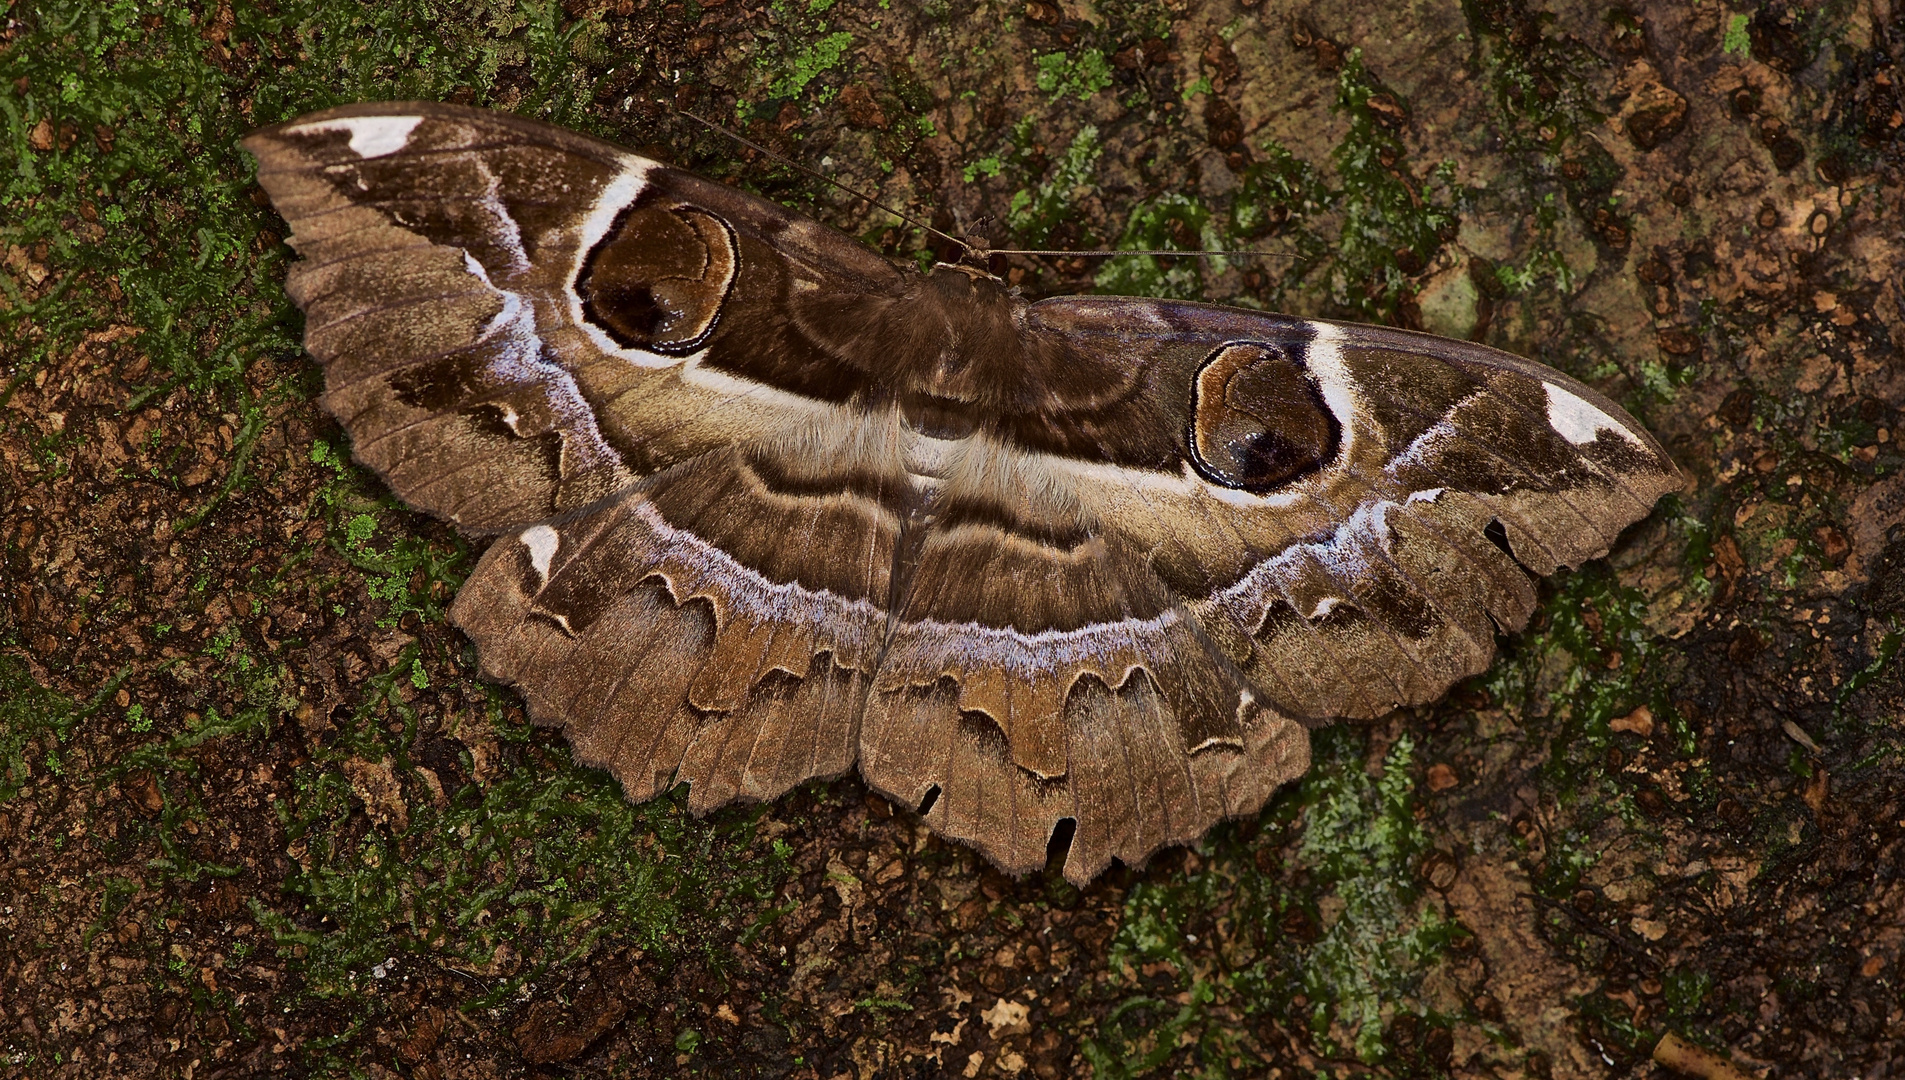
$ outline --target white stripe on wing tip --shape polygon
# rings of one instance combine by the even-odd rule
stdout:
[[[1572,444],[1579,446],[1594,442],[1602,431],[1611,430],[1634,445],[1643,446],[1641,440],[1624,425],[1581,397],[1552,382],[1543,382],[1547,397],[1547,420],[1553,430]]]
[[[350,133],[349,149],[365,160],[389,155],[405,149],[413,131],[422,122],[422,115],[405,116],[362,116],[337,118],[307,123],[288,129],[287,134],[298,135],[342,130]]]

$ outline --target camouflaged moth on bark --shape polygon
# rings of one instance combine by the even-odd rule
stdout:
[[[1497,631],[1522,628],[1535,606],[1534,577],[1596,557],[1681,479],[1659,444],[1619,406],[1562,373],[1489,348],[1407,332],[1166,300],[1081,296],[1029,302],[980,267],[942,264],[923,274],[774,204],[580,135],[498,113],[439,104],[387,103],[334,108],[255,133],[245,143],[301,257],[286,279],[327,382],[322,403],[351,434],[355,454],[411,505],[493,540],[456,600],[451,619],[474,640],[485,676],[517,685],[537,722],[563,727],[580,760],[609,769],[637,801],[687,782],[696,813],[858,768],[868,784],[1014,873],[1043,866],[1054,829],[1074,825],[1063,872],[1077,883],[1253,810],[1309,765],[1308,726],[1429,701],[1491,663]]]

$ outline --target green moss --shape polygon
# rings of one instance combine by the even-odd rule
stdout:
[[[1273,139],[1265,139],[1261,145],[1258,159],[1246,167],[1231,203],[1228,228],[1237,236],[1248,239],[1260,236],[1302,219],[1319,208],[1331,195],[1313,166],[1295,156]]]
[[[1054,163],[1049,177],[1032,188],[1022,188],[1013,195],[1007,214],[1007,223],[1025,243],[1034,247],[1047,243],[1053,231],[1070,213],[1075,202],[1087,193],[1094,180],[1096,166],[1103,149],[1096,125],[1086,125],[1073,138],[1062,156]]]
[[[1038,56],[1034,59],[1036,85],[1039,89],[1055,98],[1070,96],[1084,102],[1111,84],[1112,78],[1109,65],[1103,53],[1095,48],[1087,48],[1076,53],[1055,52]]]
[[[1331,276],[1334,301],[1348,312],[1369,321],[1392,321],[1410,287],[1408,278],[1430,263],[1443,245],[1454,238],[1457,221],[1450,193],[1453,164],[1445,162],[1433,167],[1426,180],[1417,180],[1399,165],[1407,155],[1395,128],[1403,104],[1366,72],[1358,51],[1352,49],[1339,76],[1336,105],[1349,119],[1348,133],[1332,154],[1343,186],[1339,202],[1344,221]]]
[[[969,185],[981,178],[992,178],[1001,175],[1004,166],[1001,158],[996,155],[986,155],[966,165],[962,170],[962,179]]]
[[[587,955],[604,939],[666,954],[739,936],[757,916],[786,874],[786,850],[752,844],[757,808],[694,822],[675,798],[633,806],[607,774],[570,765],[566,753],[504,718],[500,694],[489,703],[487,724],[499,728],[508,765],[491,783],[455,788],[454,771],[475,768],[467,754],[446,773],[432,772],[445,797],[437,801],[410,748],[421,744],[418,712],[406,701],[418,666],[413,650],[368,683],[368,700],[295,780],[295,797],[280,804],[281,820],[301,867],[285,888],[303,902],[303,919],[266,916],[281,950],[296,955],[314,994],[373,1003],[380,966],[421,954],[497,977],[484,1001],[500,1002],[556,964]],[[371,829],[352,805],[353,795],[377,800],[382,819]]]
[[[1370,1064],[1395,1056],[1384,1034],[1384,1009],[1424,1014],[1413,995],[1459,931],[1422,902],[1413,868],[1428,846],[1414,813],[1414,743],[1405,736],[1390,748],[1376,777],[1365,768],[1366,732],[1345,725],[1316,732],[1314,765],[1299,786],[1273,800],[1256,844],[1243,840],[1233,827],[1219,828],[1199,850],[1203,857],[1180,873],[1159,874],[1132,889],[1109,952],[1113,983],[1122,993],[1083,1052],[1100,1078],[1148,1076],[1188,1046],[1196,1076],[1230,1076],[1234,1059],[1252,1060],[1239,1017],[1302,1017],[1327,1054],[1349,1053]],[[1274,857],[1280,842],[1286,862]]]
[[[1499,123],[1494,128],[1508,153],[1520,155],[1555,155],[1580,132],[1600,124],[1606,117],[1595,107],[1594,92],[1581,73],[1605,63],[1586,46],[1568,35],[1552,36],[1546,32],[1555,16],[1531,7],[1522,0],[1463,0],[1462,8],[1475,46],[1475,56],[1493,91]],[[1548,167],[1558,164],[1558,158],[1550,156]]]
[[[852,44],[853,34],[838,30],[803,46],[788,61],[787,65],[769,85],[769,96],[779,99],[788,99],[801,97],[814,80],[839,66]],[[831,99],[832,91],[828,89],[816,96],[820,104]]]
[[[575,60],[594,49],[599,21],[567,18],[554,0],[494,0],[449,9],[421,0],[366,6],[290,0],[265,8],[240,4],[227,22],[185,7],[51,0],[13,11],[18,35],[0,55],[0,248],[43,246],[49,286],[29,300],[10,275],[0,275],[0,357],[9,369],[8,391],[68,354],[87,332],[129,323],[151,367],[129,410],[182,391],[195,411],[236,414],[235,450],[211,497],[178,527],[181,534],[250,484],[243,461],[281,402],[310,397],[318,379],[306,363],[276,384],[255,377],[259,357],[299,358],[300,319],[283,294],[282,222],[254,201],[250,162],[236,144],[252,128],[343,101],[403,98],[470,100],[588,129],[593,75]],[[238,575],[254,607],[298,581],[341,613],[367,591],[384,622],[423,631],[366,685],[366,700],[296,772],[294,796],[277,804],[302,866],[290,879],[289,915],[255,907],[309,993],[372,1003],[380,963],[497,964],[499,995],[609,936],[664,958],[706,941],[742,936],[785,871],[787,848],[751,849],[752,816],[742,811],[696,823],[673,798],[633,808],[605,774],[577,767],[490,696],[484,707],[508,763],[490,784],[450,785],[439,802],[411,756],[429,725],[414,699],[474,683],[467,655],[445,647],[444,610],[467,566],[468,550],[442,530],[424,529],[339,448],[318,440],[308,457],[325,474],[303,515],[324,523],[324,537],[290,561]],[[302,704],[282,659],[232,624],[189,655],[209,703],[178,717],[139,703],[112,712],[114,755],[82,771],[62,747],[120,686],[116,678],[85,703],[42,689],[16,659],[0,657],[0,801],[57,766],[71,785],[105,786],[138,769],[152,772],[164,809],[126,834],[157,849],[142,875],[148,890],[233,874],[182,828],[205,814],[199,748],[216,740],[255,739]],[[230,577],[231,553],[186,538],[186,615],[202,617]],[[360,762],[391,769],[398,821],[369,823],[351,779]],[[311,1067],[343,1073],[353,1061],[356,1026],[309,1045]],[[823,36],[808,55],[812,75],[844,64],[847,43]],[[346,567],[327,581],[299,566],[328,545]],[[231,1005],[192,980],[186,982],[201,1012]],[[124,886],[105,888],[101,920],[131,901]],[[33,149],[28,135],[44,120],[56,134],[52,150]],[[70,453],[58,440],[40,449],[53,461]]]
[[[100,710],[126,679],[130,670],[123,670],[107,681],[84,704],[41,686],[19,658],[0,652],[0,804],[13,799],[31,781],[37,760],[40,768],[59,776],[65,772],[59,748],[70,738],[77,725]]]
[[[1381,1012],[1385,1003],[1398,1006],[1449,941],[1454,928],[1433,911],[1419,907],[1412,869],[1428,844],[1412,813],[1413,740],[1404,735],[1386,755],[1380,777],[1371,778],[1363,767],[1361,747],[1351,740],[1333,739],[1323,744],[1308,796],[1314,798],[1298,855],[1319,886],[1333,891],[1343,908],[1305,957],[1304,978],[1313,1029],[1326,1047],[1336,1031],[1348,1034],[1355,1053],[1365,1061],[1376,1061],[1384,1051]]]
[[[853,55],[854,34],[833,28],[827,20],[820,18],[833,4],[796,3],[791,0],[775,0],[769,7],[771,29],[761,39],[754,61],[757,81],[755,93],[763,99],[751,106],[745,100],[736,104],[742,115],[774,116],[785,103],[806,100],[816,105],[831,101],[840,88],[824,77],[843,68]]]
[[[1168,193],[1135,208],[1116,247],[1140,250],[1224,250],[1227,241],[1209,210],[1196,200],[1178,193]],[[1177,258],[1134,254],[1108,259],[1093,281],[1099,291],[1114,294],[1190,299],[1206,299],[1205,266],[1220,274],[1229,264],[1222,256]]]

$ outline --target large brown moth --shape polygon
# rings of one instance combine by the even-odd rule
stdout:
[[[609,769],[637,801],[685,782],[696,813],[858,768],[867,783],[1014,873],[1043,865],[1055,828],[1073,825],[1063,873],[1077,883],[1250,811],[1309,764],[1308,726],[1429,701],[1491,662],[1497,631],[1522,628],[1536,604],[1532,578],[1597,556],[1681,479],[1659,444],[1621,408],[1567,375],[1496,350],[1420,334],[1169,300],[1076,295],[1031,303],[974,265],[900,265],[780,206],[577,134],[499,113],[439,104],[383,103],[331,109],[260,131],[245,142],[299,253],[286,287],[307,317],[306,346],[327,374],[323,404],[351,434],[355,454],[411,505],[493,540],[456,599],[451,619],[474,640],[486,676],[519,686],[536,721],[564,727],[579,759]]]

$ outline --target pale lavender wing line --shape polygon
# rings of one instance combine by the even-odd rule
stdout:
[[[1450,623],[1468,640],[1479,647],[1480,643],[1457,622],[1446,617],[1447,613],[1435,601],[1434,596],[1384,552],[1378,551],[1379,556],[1408,582],[1444,616],[1444,621]],[[1314,643],[1326,654],[1337,658],[1337,668],[1345,673],[1351,669],[1344,664],[1341,652],[1298,611],[1298,619]],[[1371,619],[1379,625],[1401,656],[1409,659],[1421,675],[1427,676],[1432,673],[1423,665],[1416,650],[1406,648],[1382,619]],[[1325,575],[1348,600],[1355,594],[1345,586],[1344,580],[1319,559],[1311,558],[1311,563],[1321,569]],[[1254,545],[1244,542],[1240,534],[1222,515],[1214,515],[1215,519],[1224,525],[1239,542],[1243,549],[1260,558],[1274,557],[1274,553],[1262,553],[1257,551]],[[1339,521],[1346,520],[1338,509],[1314,494],[1303,492],[1305,497],[1324,512],[1332,520]],[[1376,671],[1382,675],[1396,693],[1398,700],[1407,700],[1409,695],[1403,693],[1402,688],[1380,665],[1368,664],[1363,666]],[[1286,588],[1280,579],[1272,577],[1269,583],[1274,585],[1285,604],[1295,610],[1295,605],[1290,598]],[[1137,496],[1150,507],[1155,518],[1162,525],[1168,525],[1163,512],[1157,509],[1140,490]],[[1487,643],[1486,651],[1492,656],[1495,645],[1492,640]],[[1355,473],[1358,478],[1367,481],[1367,477],[1360,473]],[[1476,569],[1487,575],[1486,569],[1477,565]],[[1368,550],[1367,545],[1358,545],[1361,550]],[[1456,554],[1466,560],[1457,547]],[[1228,661],[1228,657],[1223,657],[1223,661]],[[1306,543],[1300,540],[1296,544]]]
[[[1382,544],[1358,539],[1355,543],[1358,551],[1366,556],[1372,555],[1390,567],[1401,579],[1406,581],[1437,613],[1445,625],[1452,627],[1473,646],[1492,658],[1496,645],[1491,637],[1486,643],[1477,640],[1460,621],[1452,617],[1432,591],[1405,569]],[[1321,493],[1304,493],[1333,520],[1343,521],[1348,517]],[[1391,633],[1392,640],[1416,660],[1423,675],[1432,675],[1433,671],[1420,663],[1421,650],[1403,647],[1401,636]],[[1345,473],[1368,484],[1369,477],[1352,467],[1345,467]],[[1353,594],[1345,593],[1345,599],[1354,599]],[[1393,501],[1384,496],[1377,496],[1382,501]],[[1383,620],[1376,620],[1387,628]],[[1460,551],[1452,547],[1459,557]]]
[[[1147,565],[1141,571],[1150,575],[1171,605],[1162,610],[1173,612],[1190,630],[1197,643],[1217,669],[1227,674],[1240,687],[1261,691],[1211,640],[1184,600]],[[1179,721],[1164,694],[1162,682],[1153,676],[1153,703],[1148,708],[1150,716],[1149,726],[1162,730],[1169,727],[1168,721]],[[1188,753],[1169,753],[1196,808],[1201,806],[1200,787]],[[1120,621],[1129,625],[1132,617],[1128,591],[1120,580],[1108,577],[1108,581],[1116,588],[1124,618]],[[1158,523],[1161,534],[1168,535],[1170,530],[1164,517],[1140,487],[1133,489]],[[1109,708],[1130,723],[1128,715],[1135,706],[1118,697],[1116,687],[1110,687]],[[1148,657],[1151,651],[1143,647],[1135,628],[1125,624],[1122,629],[1137,656]],[[1163,836],[1174,835],[1179,829],[1169,805],[1161,803]],[[1101,439],[1094,439],[1094,444],[1102,457],[1110,459],[1109,449]],[[1132,775],[1131,747],[1123,746],[1127,776]],[[1099,520],[1092,523],[1099,533],[1107,532],[1106,522]],[[1170,763],[1152,760],[1153,769],[1170,767]],[[1147,843],[1141,827],[1137,835],[1139,845]],[[1158,748],[1154,743],[1146,758],[1155,758]],[[1162,643],[1167,649],[1175,646],[1166,636]],[[1143,800],[1134,799],[1134,805],[1143,810]]]
[[[762,737],[768,724],[765,720],[755,728],[739,773],[743,780],[749,775],[751,766],[760,750]],[[820,510],[816,508],[808,512],[807,524],[799,530],[799,535],[809,538],[819,535]],[[747,692],[751,693],[765,675],[766,658],[764,654],[749,682]],[[809,767],[804,774],[809,777],[814,775],[812,769],[813,757],[818,754],[818,730],[809,732],[814,736],[810,741],[809,752]],[[815,677],[826,679],[825,673],[814,673],[813,657],[818,653],[809,655],[809,674],[802,678]],[[783,599],[775,614],[783,614],[787,602]],[[782,755],[787,753],[783,742]]]
[[[1538,480],[1520,460],[1502,451],[1491,441],[1480,437],[1461,427],[1450,424],[1446,429],[1453,437],[1463,440],[1485,453],[1508,471],[1525,480]],[[1549,495],[1557,500],[1587,528],[1610,544],[1620,531],[1610,534],[1589,514],[1568,498],[1565,490],[1541,492],[1534,487],[1527,490]],[[1550,561],[1560,565],[1564,564],[1557,554],[1528,523],[1527,519],[1500,506],[1489,505],[1492,515],[1514,522],[1523,534],[1540,548]],[[1439,423],[1447,423],[1446,417],[1433,417],[1404,403],[1391,403],[1421,420],[1435,419]],[[1481,386],[1462,400],[1467,401],[1478,395],[1486,395],[1493,400],[1506,401],[1505,396]],[[1591,466],[1592,462],[1577,453],[1578,457]],[[1596,475],[1606,475],[1596,467]],[[1413,515],[1420,521],[1421,515]]]
[[[600,542],[621,527],[621,521],[612,521],[587,540],[563,565],[560,570],[553,572],[538,591],[538,595],[548,590],[561,574],[565,573],[593,551]],[[628,504],[630,500],[644,496],[645,492],[638,489],[650,486],[648,482],[666,473],[659,473],[628,486],[612,498],[613,512],[620,515],[629,514]],[[667,736],[670,724],[668,719],[655,727],[642,759],[652,763],[656,752]],[[631,593],[653,574],[651,566],[646,568],[630,582],[624,595]],[[615,743],[618,762],[629,733],[625,731]],[[672,589],[664,586],[669,599],[680,607],[679,602],[674,600]],[[671,767],[671,772],[678,772],[679,761]],[[573,520],[581,520],[587,514],[574,515]],[[628,672],[633,673],[636,662],[632,661]],[[663,793],[676,783],[672,778]],[[544,520],[556,520],[563,515]]]
[[[1307,542],[1299,539],[1276,552],[1263,551],[1248,541],[1222,512],[1211,514],[1211,519],[1228,532],[1239,548],[1261,562],[1292,546]],[[1235,669],[1234,663],[1219,650],[1212,649],[1209,634],[1186,601],[1160,579],[1160,583],[1177,604],[1176,609],[1188,623],[1199,626],[1199,639],[1215,653],[1219,663]],[[1346,677],[1351,668],[1343,662],[1342,655],[1301,612],[1297,612],[1301,626],[1323,653],[1335,658],[1338,671]],[[1169,535],[1172,530],[1169,516],[1140,486],[1129,489],[1148,510],[1162,535]],[[1271,578],[1269,583],[1275,586],[1284,603],[1296,612],[1296,608],[1280,578]],[[1238,670],[1236,674],[1241,684],[1261,691],[1261,687]],[[1388,679],[1399,698],[1404,696],[1399,685]],[[1238,628],[1243,630],[1255,640],[1253,632],[1239,624]],[[1387,672],[1374,668],[1387,679]],[[1102,452],[1106,448],[1100,442],[1099,448]]]

